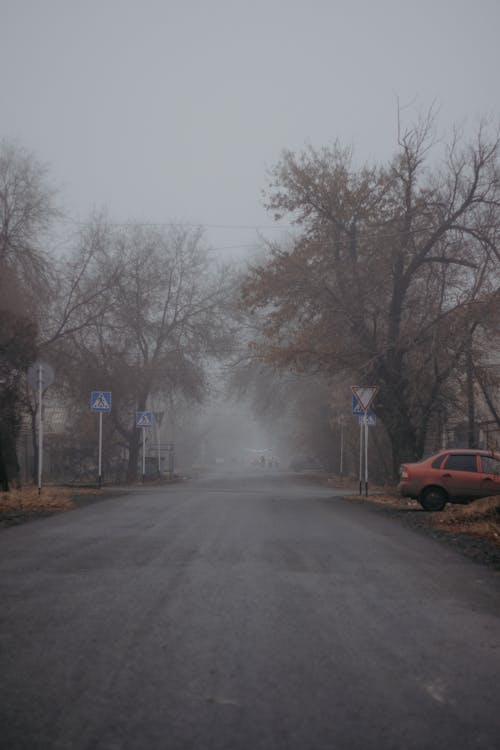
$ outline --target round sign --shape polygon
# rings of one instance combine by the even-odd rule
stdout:
[[[34,390],[38,390],[40,385],[40,377],[43,390],[47,389],[54,381],[55,375],[53,368],[47,363],[40,361],[36,361],[27,369],[27,379],[29,384]]]

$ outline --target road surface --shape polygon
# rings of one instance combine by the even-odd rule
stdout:
[[[165,488],[148,487],[68,513],[0,531],[0,747],[4,750],[260,750],[353,750],[498,749],[500,745],[499,677],[500,671],[500,576],[367,506],[337,498],[334,490],[295,482],[281,473],[247,469],[247,474],[228,472]]]

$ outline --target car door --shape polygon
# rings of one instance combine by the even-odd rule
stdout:
[[[451,498],[475,498],[480,496],[481,489],[480,482],[480,475],[478,471],[478,459],[476,454],[472,453],[450,453],[441,467],[440,472],[440,480]]]
[[[494,456],[480,456],[481,465],[480,480],[481,496],[497,495],[500,494],[500,459]]]

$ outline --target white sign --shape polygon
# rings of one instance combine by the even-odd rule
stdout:
[[[41,361],[37,361],[28,368],[27,373],[27,379],[30,386],[36,391],[38,391],[40,384],[44,391],[54,382],[55,374],[53,368],[48,364]]]

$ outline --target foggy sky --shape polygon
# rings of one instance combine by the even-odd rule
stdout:
[[[257,240],[256,225],[268,227],[273,221],[261,205],[267,169],[279,159],[282,148],[298,150],[309,143],[318,148],[336,141],[353,146],[360,160],[385,161],[395,148],[397,96],[410,122],[420,110],[438,102],[440,131],[448,132],[454,122],[473,129],[480,115],[499,117],[500,0],[341,0],[0,0],[0,136],[16,140],[50,165],[52,180],[60,187],[65,209],[74,219],[85,220],[92,208],[106,207],[112,220],[183,221],[210,225],[206,236],[218,248],[232,248],[235,256]],[[274,230],[262,230],[270,238]]]

